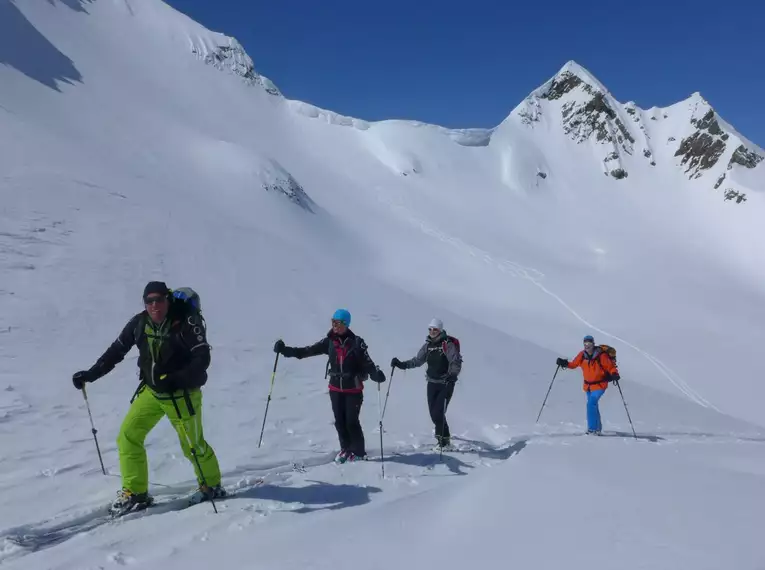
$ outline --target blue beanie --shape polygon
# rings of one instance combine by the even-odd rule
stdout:
[[[349,311],[345,309],[339,309],[335,311],[332,317],[332,320],[336,320],[340,321],[344,323],[346,327],[349,327],[351,322],[351,315]]]
[[[588,335],[583,338],[583,342],[593,342],[594,344],[594,340],[593,336],[589,335]]]

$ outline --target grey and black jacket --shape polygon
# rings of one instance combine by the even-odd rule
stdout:
[[[428,337],[414,358],[401,362],[400,367],[404,369],[415,368],[427,364],[425,374],[427,382],[438,383],[456,382],[461,371],[462,361],[459,351],[453,342],[448,339],[447,331],[443,330],[439,336],[434,339]]]

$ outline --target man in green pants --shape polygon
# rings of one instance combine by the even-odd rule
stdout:
[[[112,506],[112,514],[119,515],[148,507],[153,501],[148,492],[148,464],[144,441],[149,433],[165,415],[177,432],[184,455],[192,463],[200,487],[190,498],[191,504],[226,496],[221,484],[220,468],[213,449],[204,439],[202,425],[202,393],[200,389],[207,381],[207,369],[210,363],[210,349],[206,337],[206,324],[199,310],[199,298],[195,294],[191,299],[175,298],[164,282],[152,281],[145,286],[143,297],[145,310],[131,319],[114,342],[90,369],[73,374],[73,383],[77,389],[104,376],[123,360],[134,345],[139,349],[138,365],[141,381],[121,426],[117,440],[123,486]]]

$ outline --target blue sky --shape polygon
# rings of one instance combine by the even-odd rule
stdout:
[[[738,2],[664,0],[594,2],[590,1],[432,0],[321,0],[165,0],[209,28],[236,37],[252,57],[259,72],[269,77],[290,98],[299,99],[340,113],[369,120],[393,118],[414,119],[451,127],[489,127],[498,124],[530,91],[556,73],[571,58],[592,72],[622,102],[633,100],[642,107],[670,105],[699,90],[724,118],[760,146],[765,146],[765,1],[745,0]]]

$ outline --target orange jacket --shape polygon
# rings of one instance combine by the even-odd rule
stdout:
[[[611,374],[617,374],[618,370],[606,353],[602,352],[597,346],[591,357],[587,357],[585,351],[581,351],[568,366],[569,369],[582,368],[584,380],[583,389],[585,392],[601,390],[606,390],[608,383],[608,379]]]

